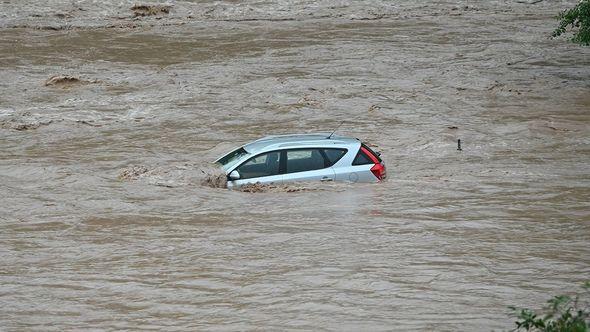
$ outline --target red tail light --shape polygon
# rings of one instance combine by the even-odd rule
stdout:
[[[361,146],[361,148],[362,152],[370,158],[375,164],[370,170],[374,174],[377,179],[382,180],[386,177],[386,169],[385,165],[381,162],[377,156],[375,155],[368,149],[363,146]]]
[[[386,176],[386,168],[383,164],[379,163],[380,164],[376,164],[370,169],[373,174],[380,180],[383,180]]]

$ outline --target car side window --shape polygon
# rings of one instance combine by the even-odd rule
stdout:
[[[347,150],[345,149],[327,148],[329,149],[323,149],[323,154],[324,152],[326,159],[328,160],[327,167],[332,166],[346,154]]]
[[[325,168],[325,160],[321,153],[319,149],[299,149],[295,150],[286,150],[286,173],[291,173],[315,170]]]
[[[251,158],[235,169],[240,173],[240,179],[247,179],[275,175],[279,174],[279,159],[280,151],[274,151],[272,152],[264,153]]]

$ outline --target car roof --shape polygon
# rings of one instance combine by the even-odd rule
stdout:
[[[332,135],[328,140],[330,133],[313,133],[309,134],[297,134],[281,135],[267,136],[242,146],[246,151],[252,154],[279,149],[311,147],[344,147],[353,144],[359,144],[360,143],[358,139],[350,137],[336,135]]]

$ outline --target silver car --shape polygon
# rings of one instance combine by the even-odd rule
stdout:
[[[298,181],[340,181],[363,182],[377,182],[383,180],[386,176],[386,168],[379,154],[375,152],[356,138],[326,134],[298,134],[292,135],[268,136],[252,142],[236,149],[215,161],[222,166],[228,178],[228,188],[235,187],[250,183],[277,184]]]

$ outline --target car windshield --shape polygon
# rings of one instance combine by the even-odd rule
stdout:
[[[248,152],[242,147],[239,148],[229,153],[216,161],[223,166],[225,166],[237,160],[246,155],[248,155]]]

